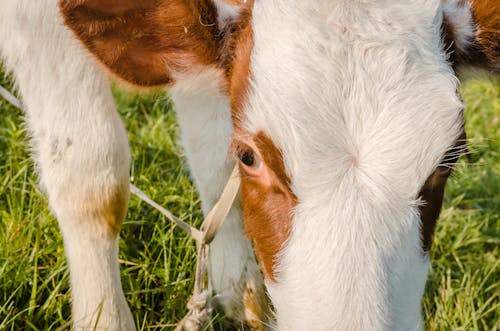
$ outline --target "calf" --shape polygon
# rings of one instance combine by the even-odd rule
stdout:
[[[59,10],[55,0],[5,0],[0,15],[0,52],[8,69],[12,71],[28,109],[26,116],[42,184],[62,231],[71,274],[74,328],[85,329],[97,325],[100,329],[133,330],[135,326],[120,285],[117,239],[126,211],[129,194],[129,150],[125,130],[117,114],[103,67],[115,78],[140,87],[166,86],[174,100],[186,155],[206,213],[214,205],[233,166],[231,153],[238,158],[242,181],[242,204],[234,206],[211,250],[210,280],[228,316],[260,329],[267,325],[269,314],[264,285],[276,312],[270,323],[279,330],[422,330],[420,306],[429,263],[427,255],[450,169],[464,143],[462,104],[457,91],[457,71],[470,65],[500,73],[499,10],[495,0],[452,2],[444,5],[432,0],[399,1],[169,0],[59,0]]]

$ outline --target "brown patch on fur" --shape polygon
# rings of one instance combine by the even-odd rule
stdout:
[[[487,63],[484,64],[485,67],[491,70],[498,75],[500,75],[500,4],[498,0],[471,0],[471,5],[474,19],[476,23],[476,43],[479,49],[486,59]]]
[[[81,203],[75,201],[74,204],[79,206],[80,213],[82,218],[89,218],[100,221],[100,223],[96,225],[98,229],[102,229],[105,236],[113,237],[113,238],[117,236],[120,230],[126,215],[129,198],[129,187],[127,182],[125,185],[116,186],[107,190],[87,192]]]
[[[158,86],[172,83],[172,73],[185,71],[194,66],[215,64],[218,56],[219,32],[216,23],[216,11],[211,0],[143,0],[139,1],[131,0],[60,0],[59,5],[66,24],[72,29],[78,38],[101,62],[120,78],[138,86]]]
[[[450,153],[444,157],[443,163],[446,163],[446,167],[439,166],[429,177],[426,181],[419,194],[424,203],[424,204],[419,207],[421,218],[421,232],[422,248],[424,252],[428,252],[430,249],[436,224],[439,217],[443,201],[445,187],[447,180],[451,174],[453,166],[457,161],[460,155],[465,148],[466,135],[464,131]]]
[[[242,202],[246,235],[253,244],[255,252],[265,278],[275,280],[274,268],[277,261],[277,256],[289,236],[293,210],[297,203],[297,199],[289,187],[290,179],[286,173],[281,153],[269,137],[260,131],[253,140],[261,160],[263,169],[260,176],[248,175],[244,167],[240,165],[240,170],[242,177]]]
[[[420,195],[425,204],[420,206],[421,224],[421,232],[422,248],[424,252],[428,252],[430,249],[433,235],[438,217],[439,217],[443,201],[444,191],[448,176],[443,174],[437,169],[427,180],[419,195]]]
[[[250,23],[251,19],[251,10],[253,6],[253,1],[249,0],[246,7],[242,9],[240,20],[239,22],[232,24],[227,27],[227,34],[223,49],[221,51],[221,64],[225,69],[229,83],[229,94],[231,98],[231,104],[233,125],[238,129],[240,123],[247,94],[250,75],[250,59],[253,48],[253,31]]]

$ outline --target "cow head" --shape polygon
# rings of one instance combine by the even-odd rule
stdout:
[[[254,246],[276,313],[278,330],[312,330],[413,329],[420,325],[420,304],[427,272],[426,252],[441,205],[444,186],[450,170],[464,144],[462,105],[457,89],[456,70],[467,65],[481,66],[499,72],[498,11],[493,1],[454,2],[443,7],[438,1],[375,1],[149,0],[60,0],[60,6],[66,23],[89,50],[118,78],[139,86],[188,84],[193,75],[208,74],[230,102],[234,130],[231,150],[240,161],[245,231]]]

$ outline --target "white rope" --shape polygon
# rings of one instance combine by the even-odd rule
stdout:
[[[130,191],[136,196],[158,211],[162,214],[173,223],[185,231],[194,239],[198,242],[201,242],[203,235],[201,231],[187,223],[181,220],[150,198],[142,191],[132,184],[130,184]]]
[[[0,85],[0,95],[4,98],[10,103],[16,107],[24,111],[26,110],[25,106],[13,95],[7,90]]]
[[[220,198],[205,218],[203,222],[200,230],[181,220],[169,211],[157,203],[149,197],[142,191],[132,184],[130,184],[130,192],[158,211],[174,224],[188,233],[197,243],[197,260],[193,293],[187,305],[188,311],[187,315],[178,324],[175,331],[196,331],[201,330],[208,321],[211,315],[212,309],[212,293],[208,290],[207,273],[207,266],[209,254],[209,246],[217,234],[227,216],[232,205],[239,191],[240,183],[240,178],[237,164],[236,164],[222,193]],[[13,105],[18,108],[25,111],[26,107],[13,95],[0,85],[0,95]]]

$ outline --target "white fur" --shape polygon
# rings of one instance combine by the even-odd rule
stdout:
[[[256,2],[253,13],[254,49],[251,60],[252,86],[245,113],[246,127],[252,134],[262,130],[282,149],[285,165],[299,202],[294,212],[292,233],[278,259],[277,281],[265,283],[276,310],[278,330],[421,330],[420,304],[426,277],[428,262],[420,248],[417,194],[427,178],[460,133],[462,106],[456,92],[457,82],[441,50],[440,35],[441,11],[436,2],[428,1],[399,2],[339,1],[332,2],[276,0],[272,2]]]
[[[475,26],[469,2],[460,2],[455,0],[447,3],[443,6],[443,13],[450,22],[453,28],[455,37],[454,44],[458,51],[464,54],[468,51],[475,38]]]
[[[74,328],[86,329],[135,330],[133,319],[122,292],[119,272],[117,238],[111,235],[104,224],[108,221],[96,208],[100,208],[101,198],[120,190],[122,197],[122,208],[127,203],[130,159],[127,137],[122,123],[116,111],[108,82],[102,70],[83,50],[63,24],[57,8],[57,2],[52,0],[31,1],[27,0],[8,0],[2,2],[0,13],[0,51],[8,69],[12,69],[20,92],[27,107],[26,119],[32,138],[33,154],[39,170],[41,185],[48,194],[50,206],[57,216],[63,236],[70,269]]]
[[[238,20],[241,12],[241,6],[229,3],[225,0],[213,0],[214,3],[217,9],[217,13],[218,25],[221,30],[228,24],[230,24]]]

